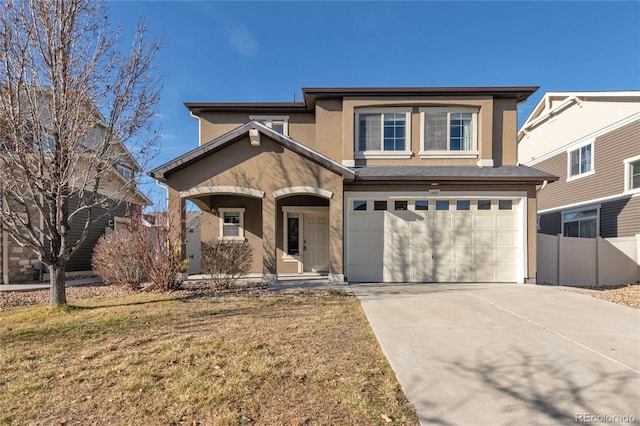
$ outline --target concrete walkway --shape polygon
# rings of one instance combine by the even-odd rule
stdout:
[[[587,296],[543,286],[507,284],[429,284],[413,285],[357,284],[351,286],[359,298],[370,323],[408,398],[415,404],[422,425],[552,425],[581,423],[636,424],[640,421],[640,311]]]
[[[7,291],[24,291],[45,290],[50,288],[50,284],[47,282],[43,283],[36,283],[16,284],[0,285],[0,292]],[[65,284],[67,286],[75,286],[90,285],[102,282],[100,277],[90,277],[88,278],[79,279],[71,280],[73,279],[68,280]]]

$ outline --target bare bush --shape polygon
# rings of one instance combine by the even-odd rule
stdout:
[[[109,284],[119,284],[126,285],[133,289],[138,289],[140,284],[147,278],[143,266],[141,253],[138,247],[138,238],[134,233],[127,231],[120,231],[111,234],[102,236],[98,241],[94,249],[92,261],[93,270],[101,277],[104,283]]]
[[[141,237],[139,246],[142,256],[142,264],[146,274],[151,281],[155,284],[157,289],[161,291],[169,291],[179,289],[182,281],[180,275],[182,265],[180,249],[178,245],[173,243],[170,239],[168,229],[164,227],[160,227],[156,226],[148,229]]]
[[[201,263],[203,273],[211,275],[213,282],[218,286],[222,288],[229,288],[242,276],[247,274],[250,270],[252,262],[252,251],[248,242],[244,241],[219,240],[212,242],[203,242],[201,250]]]

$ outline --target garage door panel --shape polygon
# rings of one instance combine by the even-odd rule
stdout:
[[[515,230],[517,227],[516,219],[514,215],[510,214],[505,214],[496,216],[496,229],[502,229]]]
[[[455,198],[449,200],[450,210],[433,210],[436,200],[425,196],[429,201],[430,210],[412,211],[413,202],[409,200],[409,211],[373,211],[371,200],[369,204],[370,210],[349,213],[347,225],[349,238],[348,247],[348,269],[349,279],[355,281],[429,282],[478,282],[515,281],[518,268],[519,241],[517,235],[519,225],[518,210],[497,210],[497,199],[492,201],[493,210],[478,210],[472,196],[471,210],[457,210]],[[393,209],[393,197],[386,200],[389,207]]]
[[[517,240],[516,235],[512,232],[495,232],[496,239],[496,243],[497,247],[506,247],[513,248],[517,246]]]
[[[455,229],[453,239],[453,247],[473,247],[474,239],[474,234],[468,230]]]
[[[492,230],[494,227],[494,217],[492,216],[477,216],[474,218],[475,222],[475,229],[482,230]]]
[[[486,232],[482,231],[484,232],[475,232],[475,246],[477,247],[481,247],[492,248],[494,244],[494,233],[492,232]]]

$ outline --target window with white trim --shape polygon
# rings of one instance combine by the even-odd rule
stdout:
[[[640,155],[624,160],[624,166],[625,192],[640,192]]]
[[[421,129],[421,156],[477,156],[477,119],[478,113],[477,109],[467,108],[420,107]]]
[[[389,157],[410,157],[411,153],[410,129],[411,125],[411,108],[390,108],[388,109],[366,109],[358,110],[355,115],[355,149],[356,155],[362,158]]]
[[[593,173],[593,143],[589,143],[578,148],[568,151],[568,177],[569,179]]]
[[[116,163],[116,168],[119,174],[120,174],[125,178],[130,180],[133,176],[133,169],[127,165],[126,165],[122,163],[118,163],[117,165]]]
[[[599,210],[598,208],[591,207],[587,209],[562,212],[562,223],[563,235],[567,237],[592,238],[596,238],[598,236]]]
[[[219,208],[220,222],[220,239],[244,239],[244,208]]]
[[[285,249],[285,253],[290,256],[296,256],[300,255],[300,241],[299,237],[300,225],[300,212],[285,212],[286,216],[286,228]]]
[[[288,136],[288,128],[289,116],[253,116],[249,116],[250,120],[254,120],[259,122],[279,133],[283,135]]]

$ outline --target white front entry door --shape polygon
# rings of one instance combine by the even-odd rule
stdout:
[[[328,213],[325,212],[311,213],[304,212],[303,217],[303,272],[327,272],[329,269],[329,223]]]

